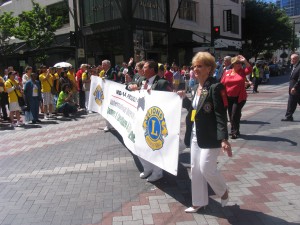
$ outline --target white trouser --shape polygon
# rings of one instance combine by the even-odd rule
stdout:
[[[150,162],[140,157],[139,158],[139,159],[144,169],[144,172],[147,173],[152,171],[152,176],[158,177],[162,175],[163,171],[163,170]]]
[[[85,107],[87,111],[88,109],[89,99],[89,95],[90,91],[85,91]]]
[[[223,196],[227,188],[224,177],[220,173],[217,168],[217,159],[221,149],[220,148],[206,149],[200,148],[197,143],[197,138],[194,132],[192,132],[191,145],[191,171],[192,193],[192,202],[193,206],[204,206],[208,205],[208,187],[207,182],[209,184],[215,193],[219,196]]]

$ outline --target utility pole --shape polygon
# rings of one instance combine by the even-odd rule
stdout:
[[[69,4],[68,0],[64,0],[64,2],[65,2],[74,21],[74,26],[75,44],[75,64],[74,68],[77,69],[78,67],[78,52],[77,50],[79,46],[79,37],[82,37],[79,35],[81,35],[78,22],[77,5],[77,0],[73,0],[73,12],[71,9],[69,5]]]
[[[209,46],[214,47],[214,38],[215,40],[214,33],[214,29],[213,31],[214,25],[214,1],[212,0],[210,0],[210,4],[211,18],[210,22],[212,23],[210,24],[211,30],[211,45]]]
[[[294,21],[293,23],[293,27],[292,42],[292,52],[296,51],[295,50],[296,45],[295,44],[295,40],[296,30],[295,32],[296,28],[296,24],[300,24],[300,22],[298,22]]]

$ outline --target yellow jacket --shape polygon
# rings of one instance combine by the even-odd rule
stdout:
[[[8,79],[5,83],[5,87],[7,94],[8,92],[8,97],[9,103],[18,102],[18,96],[21,97],[22,95],[20,91],[16,89],[16,88],[19,83],[18,81],[14,80],[12,80]]]
[[[0,93],[3,92],[5,92],[5,83],[4,79],[0,76]]]
[[[46,73],[43,73],[39,75],[39,79],[41,82],[41,92],[45,93],[46,92],[51,92],[51,87],[53,84],[53,77],[50,73],[49,75],[51,76],[46,79]]]

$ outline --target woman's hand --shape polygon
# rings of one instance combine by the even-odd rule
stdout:
[[[185,91],[181,90],[179,91],[177,91],[177,93],[181,98],[185,98],[186,96],[186,95]]]
[[[224,139],[223,141],[222,139],[221,145],[224,153],[226,152],[228,156],[228,157],[232,157],[232,151],[230,143],[229,144],[228,140]]]

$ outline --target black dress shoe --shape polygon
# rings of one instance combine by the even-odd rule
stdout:
[[[36,121],[37,123],[41,123],[42,121],[38,119]]]
[[[280,120],[282,121],[291,121],[292,122],[293,121],[293,117],[289,117],[291,118],[286,118]]]

